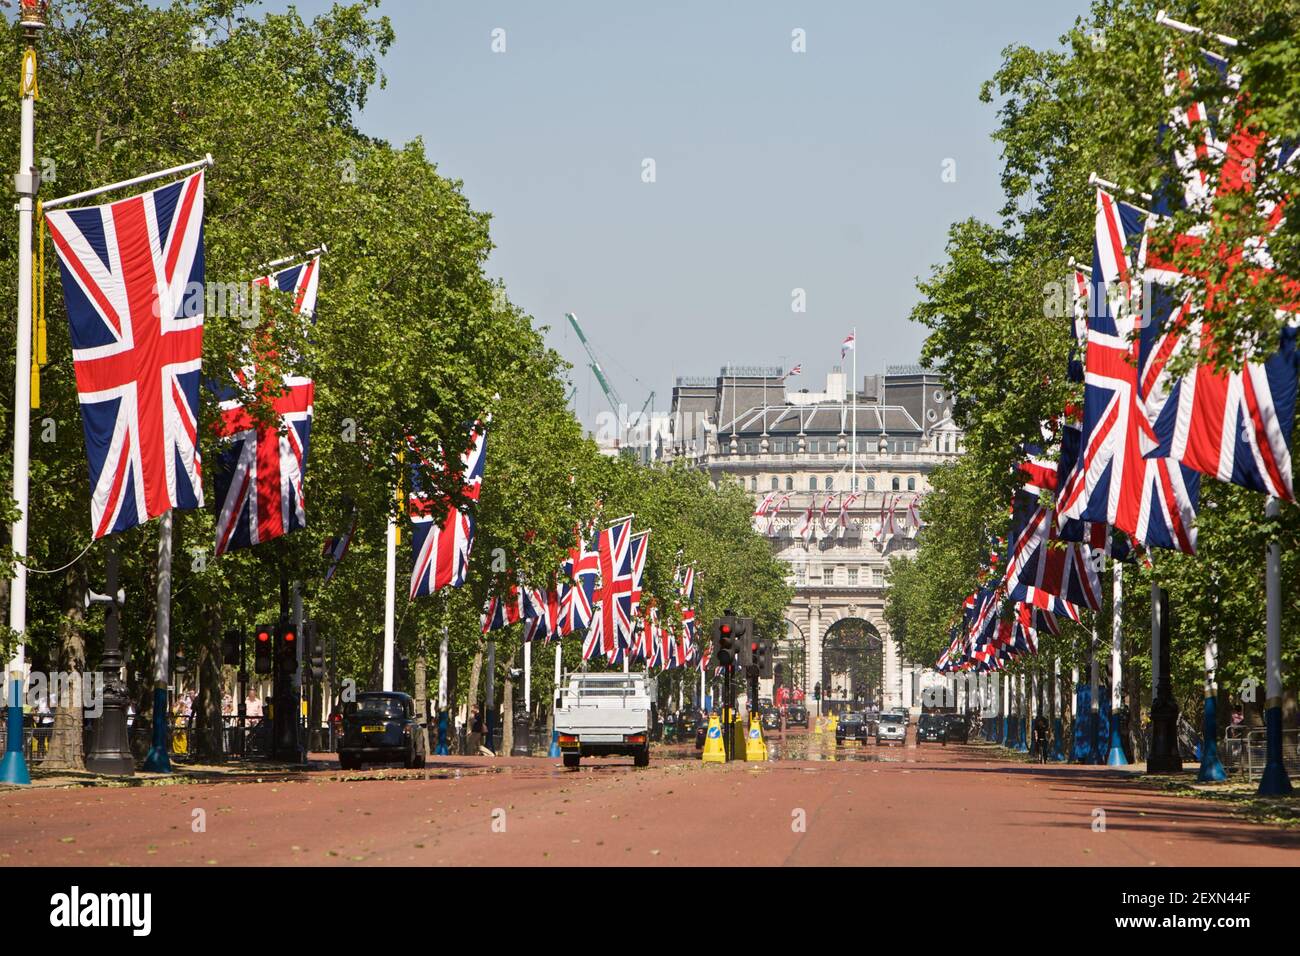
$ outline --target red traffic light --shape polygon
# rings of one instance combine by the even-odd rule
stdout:
[[[721,624],[720,630],[721,634],[726,635],[731,635],[731,628],[729,624]]]
[[[260,643],[265,643],[270,641],[271,635],[269,631],[263,630],[258,630],[256,636],[257,641]]]
[[[295,639],[295,634],[293,630],[286,630],[284,633],[283,638],[286,643],[292,643]]]

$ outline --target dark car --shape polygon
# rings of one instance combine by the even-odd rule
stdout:
[[[808,710],[801,704],[792,704],[787,707],[786,720],[787,727],[798,726],[808,729]]]
[[[872,736],[871,724],[861,712],[850,712],[839,718],[835,732],[837,744],[842,744],[849,740],[864,742]]]
[[[947,714],[922,714],[918,720],[916,737],[918,745],[927,742],[944,742],[949,722]]]
[[[359,769],[363,763],[380,763],[400,761],[408,768],[423,767],[425,762],[424,738],[412,698],[405,693],[376,691],[358,693],[356,701],[344,704],[341,723],[341,738],[338,749],[340,764],[343,769]]]
[[[969,742],[969,722],[963,714],[948,714],[945,729],[948,740],[965,744]]]
[[[760,719],[763,729],[768,730],[775,730],[779,728],[780,724],[780,711],[769,703],[760,707]]]

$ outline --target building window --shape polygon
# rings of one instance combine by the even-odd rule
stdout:
[[[809,490],[816,491],[818,487],[818,482],[816,476],[810,476],[809,481]]]
[[[770,486],[772,491],[776,491],[779,490],[779,480],[777,476],[772,476]]]
[[[876,491],[876,481],[874,477],[868,477],[867,482],[867,487],[869,491]]]
[[[806,585],[807,581],[807,567],[802,564],[796,566],[796,585],[801,586]]]
[[[757,477],[751,477],[750,491],[757,491],[758,483]]]
[[[858,569],[855,567],[849,567],[846,572],[847,586],[857,586],[858,582]]]
[[[825,479],[824,487],[826,491],[832,491],[834,487],[834,476],[827,476]]]
[[[877,587],[883,586],[883,572],[879,569],[872,569],[871,574],[871,580],[872,586]]]
[[[915,478],[910,476],[907,480],[907,490],[911,491],[915,491]]]
[[[897,476],[892,479],[892,490],[896,492],[900,490],[900,480]]]
[[[788,491],[793,491],[793,478],[787,475],[785,490]]]

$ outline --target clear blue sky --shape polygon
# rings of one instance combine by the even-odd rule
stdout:
[[[666,409],[674,375],[715,374],[722,363],[804,365],[803,386],[819,390],[849,328],[858,327],[858,374],[917,359],[923,335],[906,317],[917,296],[914,280],[940,261],[948,223],[971,215],[991,217],[1000,204],[998,151],[989,138],[996,112],[977,97],[1008,43],[1051,46],[1087,8],[1087,0],[918,0],[908,3],[749,0],[678,2],[388,0],[383,6],[398,36],[384,64],[389,86],[374,94],[360,121],[365,132],[400,143],[419,135],[442,174],[462,181],[471,204],[493,215],[491,273],[503,278],[512,299],[550,329],[549,342],[573,363],[577,413],[587,424],[606,406],[562,313],[576,312],[612,381],[633,410],[655,389],[657,409]],[[794,288],[806,290],[807,312],[790,310]],[[793,29],[806,31],[806,53],[791,52]],[[655,160],[657,182],[642,183],[642,161]],[[956,182],[941,181],[944,160],[955,160]],[[496,28],[505,30],[505,53],[491,50]],[[297,7],[310,16],[329,3],[307,0]]]

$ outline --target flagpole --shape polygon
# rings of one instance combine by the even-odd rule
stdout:
[[[9,625],[19,639],[7,670],[9,676],[6,751],[0,766],[0,783],[30,784],[30,776],[23,753],[22,704],[25,677],[26,567],[28,531],[30,424],[32,344],[32,231],[34,202],[39,180],[34,167],[34,103],[37,91],[35,42],[45,25],[40,5],[32,0],[23,0],[20,14],[25,45],[20,72],[21,117],[20,124],[20,158],[14,186],[18,195],[18,270],[13,440],[13,496],[17,513],[11,528],[11,544],[15,559],[10,587]]]
[[[395,518],[390,515],[387,520],[386,537],[386,567],[382,689],[387,692],[393,691],[393,680],[395,641],[396,550],[398,531]]]
[[[448,708],[449,686],[448,674],[449,652],[448,631],[444,624],[439,649],[438,710],[437,743],[435,750],[435,755],[447,755],[449,751],[447,743],[448,729]]]
[[[562,757],[562,752],[559,747],[558,740],[558,731],[555,726],[555,710],[562,698],[562,638],[557,636],[555,650],[554,675],[554,692],[552,704],[552,740],[548,754],[548,758]]]
[[[853,345],[852,380],[850,384],[851,404],[851,475],[850,490],[856,492],[857,488],[856,479],[856,457],[857,453],[856,432],[856,382],[857,374],[856,357],[857,353],[856,346],[856,326],[852,329]]]
[[[143,764],[143,770],[161,773],[171,773],[167,735],[168,671],[170,646],[170,616],[172,557],[172,526],[173,512],[170,508],[163,512],[160,520],[157,568],[154,683],[153,708],[153,744]]]
[[[1122,642],[1123,586],[1122,565],[1120,561],[1112,559],[1113,586],[1112,607],[1111,685],[1110,702],[1110,743],[1107,764],[1111,766],[1126,766],[1128,762],[1123,746],[1123,740],[1117,717],[1117,703],[1122,685]]]
[[[1270,533],[1266,556],[1266,692],[1265,699],[1266,759],[1258,790],[1259,795],[1284,795],[1292,793],[1292,785],[1283,762],[1282,727],[1281,628],[1280,548],[1274,528]],[[1266,517],[1274,521],[1280,516],[1280,505],[1276,497],[1270,495],[1266,507]]]
[[[129,179],[94,188],[70,195],[53,199],[43,204],[43,209],[47,210],[59,207],[84,199],[93,197],[104,193],[122,189],[200,168],[206,168],[215,164],[211,154],[206,154],[203,159],[157,171]]]

